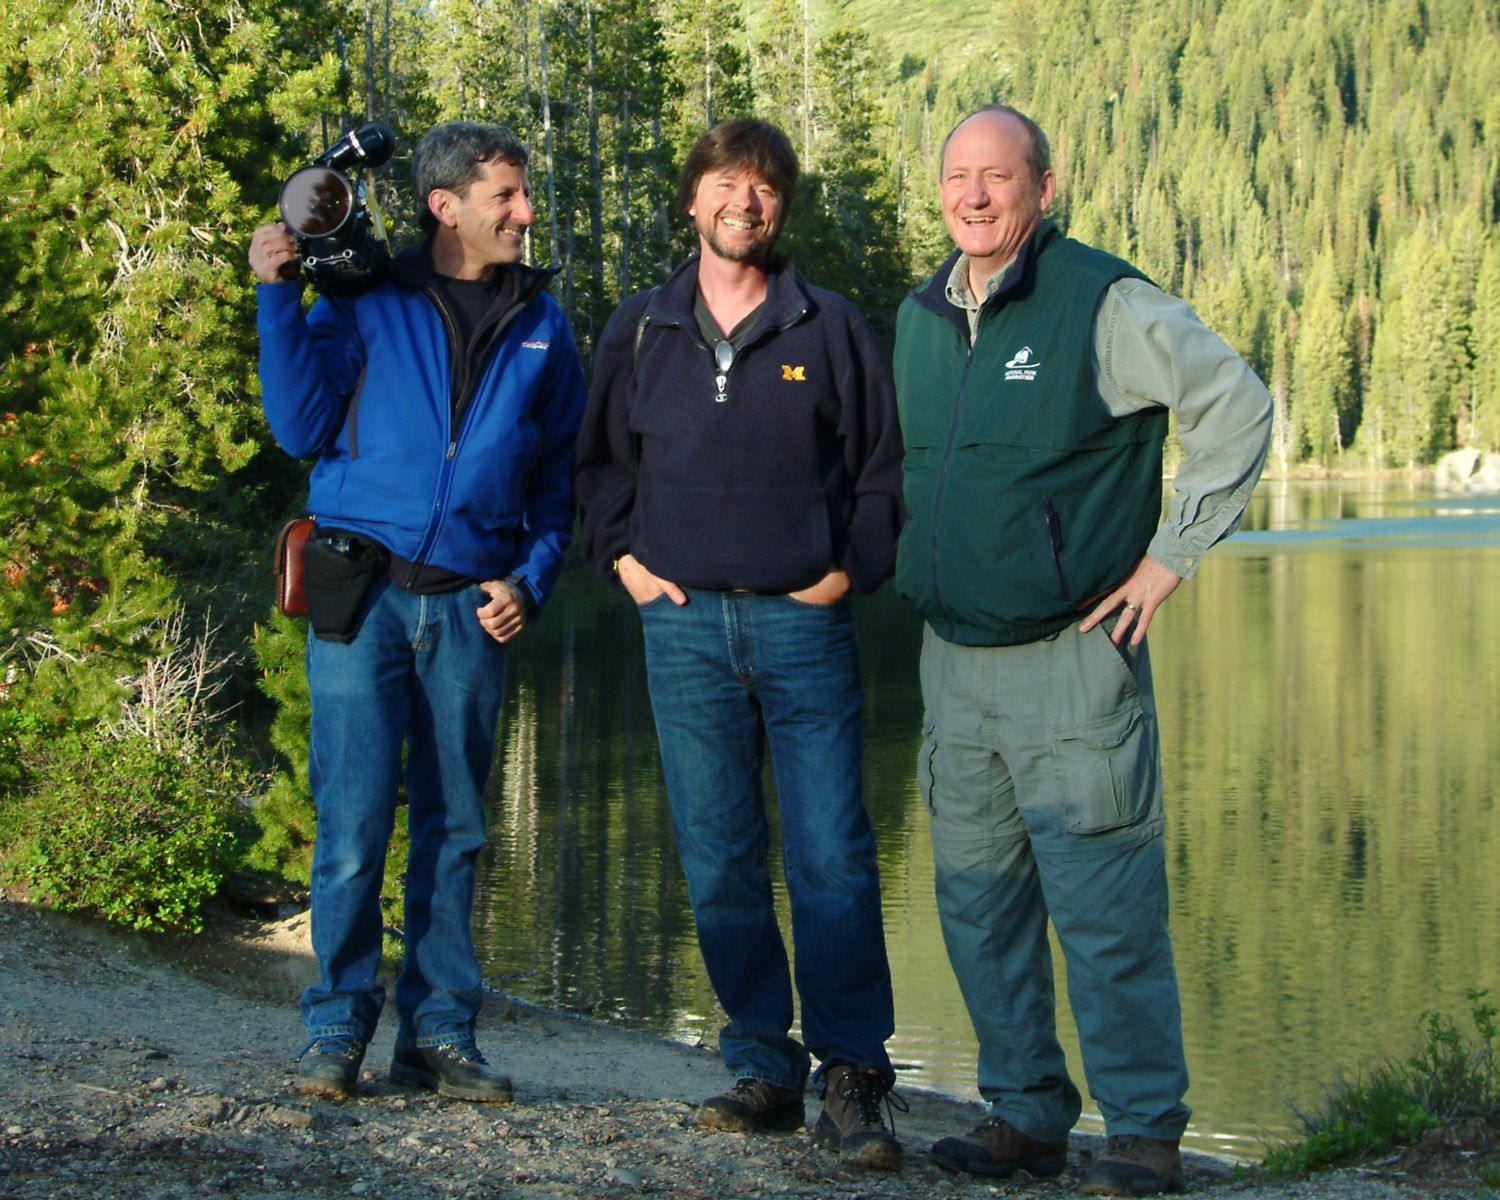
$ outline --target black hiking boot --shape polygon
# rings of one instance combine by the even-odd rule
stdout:
[[[433,1090],[446,1097],[482,1103],[502,1104],[513,1101],[512,1080],[491,1066],[473,1042],[455,1042],[433,1047],[397,1045],[388,1075],[392,1084]]]
[[[346,1035],[315,1038],[304,1050],[298,1060],[295,1087],[299,1092],[343,1100],[354,1094],[367,1044]]]

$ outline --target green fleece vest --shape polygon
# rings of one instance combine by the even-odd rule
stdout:
[[[1095,316],[1104,292],[1118,278],[1144,276],[1126,262],[1062,236],[1046,221],[1034,233],[1020,280],[994,294],[981,311],[978,336],[971,348],[942,296],[947,274],[942,272],[903,303],[898,320],[894,371],[905,446],[905,495],[909,517],[898,548],[896,585],[945,640],[964,645],[1018,645],[1053,634],[1080,619],[1086,606],[1126,577],[1145,551],[1160,521],[1162,452],[1168,417],[1160,407],[1117,420],[1100,397],[1093,368]]]

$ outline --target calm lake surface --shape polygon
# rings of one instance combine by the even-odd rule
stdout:
[[[1410,1046],[1423,1011],[1439,1009],[1468,1028],[1465,988],[1500,988],[1500,846],[1493,784],[1500,778],[1500,497],[1438,498],[1419,484],[1371,481],[1263,483],[1242,526],[1166,604],[1150,632],[1164,750],[1173,923],[1195,1112],[1189,1141],[1248,1157],[1289,1126],[1288,1101],[1315,1102],[1325,1082]],[[520,996],[691,1041],[715,1042],[721,1019],[698,953],[674,848],[646,691],[641,639],[633,606],[578,568],[568,570],[544,620],[527,633],[514,654],[475,929],[489,981]],[[934,902],[926,810],[914,786],[921,708],[917,677],[921,622],[888,588],[857,603],[867,692],[867,798],[879,843],[898,1026],[890,1049],[907,1082],[974,1098],[975,1041],[943,948]],[[1084,1079],[1061,985],[1059,1029],[1080,1087]]]

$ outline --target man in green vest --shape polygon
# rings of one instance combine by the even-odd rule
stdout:
[[[962,120],[944,143],[940,200],[956,253],[901,306],[895,356],[909,519],[899,544],[896,586],[926,617],[921,676],[926,713],[918,779],[931,813],[937,896],[946,944],[979,1040],[978,1085],[990,1112],[975,1129],[932,1146],[938,1165],[990,1177],[1061,1174],[1081,1102],[1056,1036],[1048,919],[1059,934],[1087,1080],[1109,1135],[1081,1182],[1085,1194],[1141,1195],[1183,1188],[1179,1141],[1190,1115],[1176,978],[1168,930],[1159,739],[1145,635],[1160,604],[1238,522],[1263,465],[1271,428],[1272,400],[1247,365],[1180,300],[1162,293],[1130,264],[1063,236],[1044,215],[1056,193],[1047,140],[1032,119],[997,105]],[[1170,511],[1162,522],[1162,448],[1171,411],[1185,454]]]

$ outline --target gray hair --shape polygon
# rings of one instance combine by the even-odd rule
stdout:
[[[428,197],[434,189],[444,189],[463,196],[471,184],[481,177],[483,164],[499,160],[521,168],[527,167],[529,155],[525,145],[505,126],[468,121],[456,121],[434,126],[420,141],[413,156],[412,177],[419,224],[430,235],[439,225],[428,206]]]
[[[1001,104],[990,104],[982,107],[962,118],[950,129],[943,142],[939,162],[946,154],[947,146],[958,129],[973,117],[986,113],[1002,113],[1011,115],[1021,122],[1029,134],[1030,145],[1027,159],[1035,181],[1040,182],[1044,174],[1051,169],[1051,154],[1049,141],[1045,133],[1031,117],[1012,106]]]

